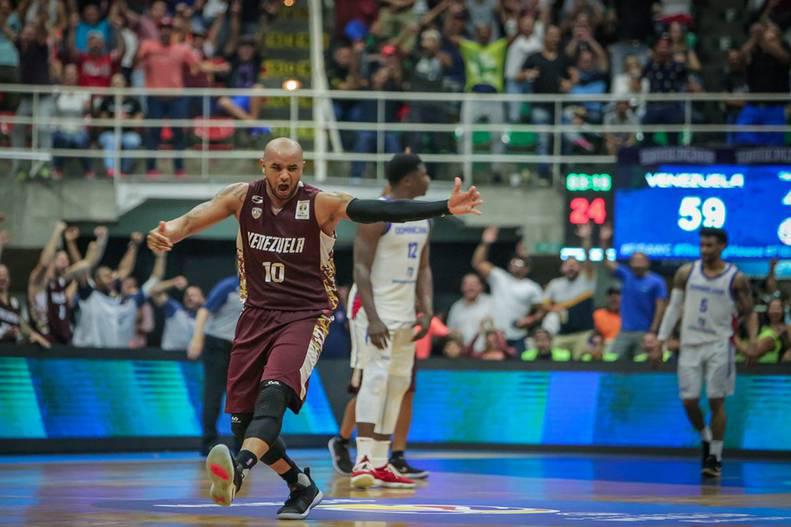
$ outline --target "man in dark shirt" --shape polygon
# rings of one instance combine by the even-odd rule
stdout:
[[[613,0],[613,8],[610,12],[609,25],[613,28],[616,42],[609,46],[612,79],[623,72],[624,59],[629,55],[637,55],[643,64],[649,50],[645,44],[646,40],[650,40],[654,33],[653,14],[653,6],[658,3],[657,0]]]
[[[791,56],[788,46],[782,41],[778,27],[770,22],[765,24],[756,23],[752,26],[750,38],[741,49],[741,55],[746,65],[746,81],[750,93],[779,93],[788,94],[791,89],[789,81],[789,66],[791,62]],[[737,125],[777,125],[781,126],[786,124],[784,101],[770,101],[748,101],[737,118]],[[765,145],[782,145],[784,141],[784,132],[737,132],[736,137],[736,144]]]
[[[745,65],[741,53],[741,49],[737,47],[733,47],[727,51],[726,58],[727,66],[722,78],[721,85],[723,91],[732,94],[743,94],[749,92],[746,76]],[[728,100],[723,103],[725,118],[725,122],[730,125],[735,124],[745,104],[745,100]],[[736,141],[736,132],[727,132],[727,143],[733,145]]]
[[[31,85],[51,85],[49,69],[49,46],[47,42],[47,31],[42,18],[33,23],[29,23],[23,29],[17,39],[16,44],[19,53],[20,73],[20,83]],[[35,108],[33,94],[24,94],[17,109],[16,117],[29,117],[34,116],[37,122],[45,122],[50,120],[54,111],[54,98],[50,95],[40,95]],[[34,126],[34,133],[38,133],[38,148],[44,152],[52,149],[52,132],[49,126]],[[16,125],[12,132],[12,146],[17,149],[24,149],[27,129],[26,125]],[[47,166],[39,162],[31,170],[30,174],[34,175],[48,170]],[[12,174],[19,170],[19,160],[15,159],[12,165]]]
[[[684,92],[686,86],[688,73],[685,63],[678,61],[674,58],[670,38],[664,34],[656,43],[653,57],[644,68],[643,76],[649,81],[649,93],[663,93],[667,94]],[[644,124],[666,124],[675,125],[684,123],[684,112],[683,103],[671,101],[672,102],[656,102],[648,103],[643,121]],[[677,131],[666,134],[670,143],[677,144],[679,135]]]
[[[117,134],[114,127],[108,127],[99,135],[99,143],[103,146],[105,154],[104,160],[107,176],[113,178],[116,174],[115,160],[117,151],[122,148],[126,150],[138,149],[142,142],[141,135],[137,129],[128,125],[141,121],[143,117],[142,107],[138,99],[132,96],[123,96],[121,103],[121,107],[116,110],[115,96],[105,96],[101,102],[98,115],[102,118],[112,119],[116,117],[116,111],[120,112],[120,120],[125,125]],[[121,158],[121,175],[130,174],[134,166],[134,158]],[[124,76],[117,72],[112,78],[112,86],[116,88],[124,88],[126,84]]]
[[[413,64],[408,84],[409,91],[418,92],[441,92],[452,91],[453,82],[446,77],[446,69],[452,66],[452,58],[448,54],[441,50],[441,34],[435,29],[431,28],[426,30],[421,34],[419,42],[420,49],[412,57]],[[452,104],[438,101],[412,101],[410,104],[409,121],[416,123],[450,123],[453,110]],[[408,143],[413,152],[422,152],[435,153],[451,151],[453,140],[449,133],[441,132],[426,133],[416,132],[409,135]]]
[[[379,132],[384,134],[384,152],[389,153],[396,153],[401,151],[398,135],[394,132],[380,132],[373,130],[361,130],[357,132],[353,152],[366,154],[376,152]],[[371,74],[368,84],[371,91],[401,91],[402,86],[398,71],[390,64],[384,63]],[[376,99],[361,101],[361,120],[365,122],[377,122],[378,103]],[[398,122],[397,110],[399,105],[396,101],[388,100],[383,103],[384,113],[381,118],[384,123]],[[355,161],[352,165],[351,175],[355,180],[360,178],[364,175],[367,162]],[[396,53],[394,46],[386,45],[382,51],[383,56],[388,57]]]
[[[532,82],[532,92],[539,94],[555,94],[568,92],[571,87],[568,77],[568,64],[564,55],[560,50],[561,32],[557,26],[552,25],[547,27],[545,33],[543,50],[528,56],[523,66],[523,71],[527,80]],[[536,124],[549,124],[554,122],[554,104],[534,104],[531,111],[531,123]],[[547,133],[540,133],[537,152],[540,155],[550,155],[551,135]],[[539,165],[538,169],[541,177],[545,179],[549,178],[549,165]]]

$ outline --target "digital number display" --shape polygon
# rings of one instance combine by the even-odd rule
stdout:
[[[582,225],[592,222],[598,225],[604,224],[607,220],[607,216],[606,201],[602,198],[595,198],[591,199],[580,197],[571,199],[569,203],[570,210],[569,215],[569,223],[573,225]]]
[[[612,186],[612,178],[610,174],[604,173],[595,174],[581,173],[569,173],[566,177],[566,190],[570,192],[584,192],[588,191],[599,192],[607,192],[611,190]]]
[[[791,174],[787,165],[713,164],[668,164],[654,166],[638,165],[620,167],[615,192],[615,246],[621,258],[640,251],[654,258],[678,259],[697,258],[699,254],[697,232],[704,227],[722,228],[728,233],[730,242],[723,257],[733,259],[756,259],[791,258]]]

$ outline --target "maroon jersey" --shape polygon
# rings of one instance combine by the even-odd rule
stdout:
[[[17,342],[17,337],[20,331],[21,322],[20,309],[20,305],[16,298],[9,296],[8,303],[0,298],[0,343],[5,342]]]
[[[46,289],[47,324],[48,328],[47,337],[50,342],[58,343],[66,345],[70,343],[72,337],[71,320],[71,307],[69,303],[66,291],[69,284],[64,278],[56,278],[48,282]]]
[[[267,194],[265,180],[261,179],[250,184],[239,218],[241,251],[237,251],[240,276],[240,292],[246,306],[279,311],[333,311],[337,305],[333,253],[334,237],[322,232],[315,215],[315,199],[319,192],[318,188],[301,184],[293,198],[277,213],[272,210],[272,202]]]

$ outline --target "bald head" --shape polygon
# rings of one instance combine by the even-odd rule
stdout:
[[[271,140],[265,147],[260,161],[264,177],[267,183],[270,196],[276,201],[283,203],[291,199],[298,190],[304,164],[302,147],[297,142],[284,137]]]
[[[297,156],[301,162],[304,154],[301,146],[298,142],[286,137],[281,137],[270,140],[265,146],[262,159],[265,162],[269,161],[276,157],[288,157]]]

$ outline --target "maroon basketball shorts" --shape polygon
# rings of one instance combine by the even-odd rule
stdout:
[[[247,306],[243,310],[238,322],[228,370],[226,413],[253,413],[260,383],[264,381],[276,380],[291,388],[296,395],[288,404],[294,413],[298,413],[306,397],[309,378],[319,358],[331,319],[329,315],[319,312],[295,312],[266,310]]]

